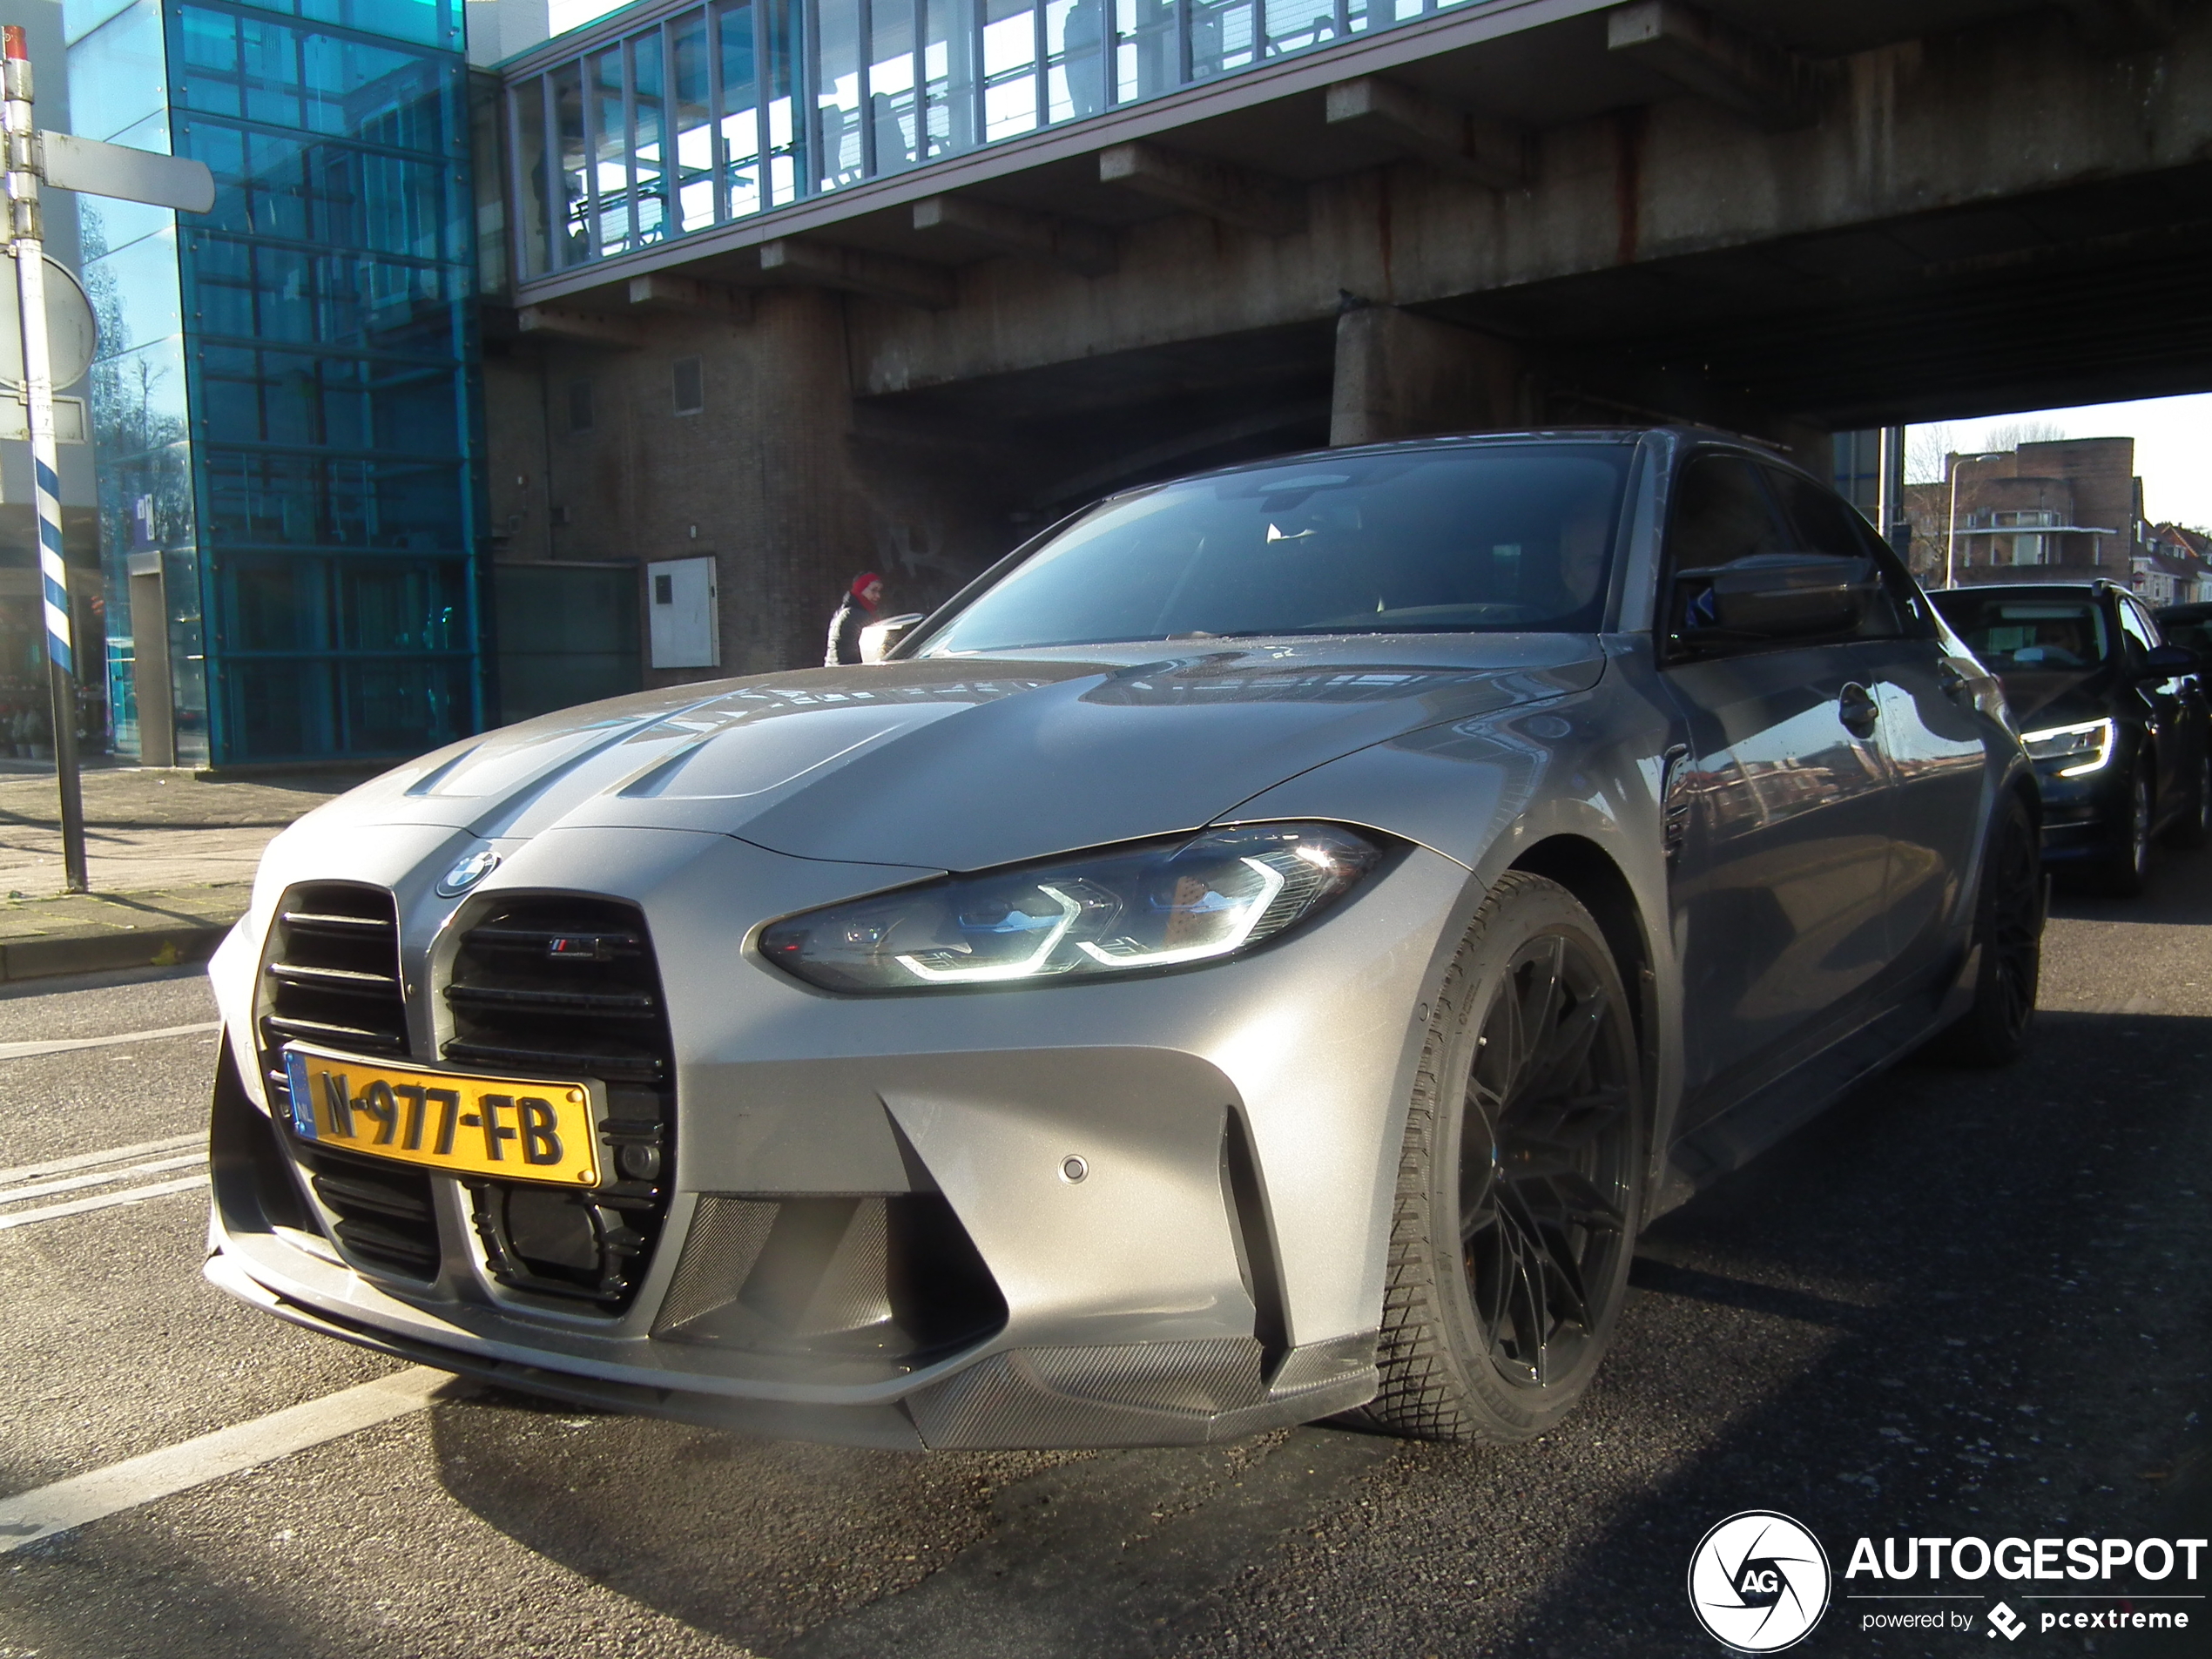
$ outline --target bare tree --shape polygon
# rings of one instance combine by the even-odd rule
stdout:
[[[2066,441],[2069,435],[2063,428],[2053,422],[2042,421],[2022,421],[2007,423],[1989,431],[1984,448],[1992,451],[2015,450],[2023,444]]]
[[[1946,481],[1946,461],[1955,446],[1955,431],[1947,422],[1908,428],[1906,443],[1906,475],[1908,483],[1936,483]]]

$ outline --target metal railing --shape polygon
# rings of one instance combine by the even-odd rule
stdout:
[[[615,257],[1352,37],[1478,2],[1474,0],[712,0],[669,10],[624,31],[582,30],[575,54],[547,64],[541,51],[508,79],[507,98],[522,277],[527,280]]]

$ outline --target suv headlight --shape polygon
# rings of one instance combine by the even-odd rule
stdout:
[[[2109,763],[2115,745],[2116,730],[2114,720],[2107,718],[2023,732],[2021,741],[2031,759],[2060,764],[2059,777],[2074,777],[2099,771]]]
[[[815,986],[837,991],[876,992],[972,988],[1093,978],[1196,963],[1237,954],[1309,920],[1335,902],[1382,861],[1382,849],[1372,840],[1332,825],[1296,823],[1251,826],[937,881],[787,918],[764,929],[759,948],[766,960]]]

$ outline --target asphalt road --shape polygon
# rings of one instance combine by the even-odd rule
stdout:
[[[2212,857],[2168,860],[2150,896],[2125,905],[2062,900],[2049,937],[2043,1021],[2031,1058],[2000,1074],[1901,1068],[1659,1224],[1645,1238],[1617,1347],[1579,1416],[1547,1440],[1514,1450],[1410,1446],[1321,1426],[1205,1451],[915,1456],[785,1445],[467,1393],[0,1555],[0,1659],[621,1655],[806,1656],[1251,1654],[1705,1656],[1722,1651],[1691,1623],[1683,1583],[1692,1548],[1714,1522],[1746,1507],[1794,1514],[1838,1551],[1866,1535],[2206,1534],[2204,1426],[2212,1350]],[[0,1171],[0,1499],[399,1372],[401,1367],[237,1308],[199,1278],[205,1198],[192,1189],[9,1226],[10,1214],[180,1177],[151,1170],[11,1204]],[[0,1160],[11,1169],[176,1139],[198,1129],[212,1036],[192,1032],[0,1062]],[[0,1045],[188,1027],[212,1017],[204,981],[175,974],[0,996]],[[1992,1653],[1990,1632],[1870,1634],[1844,1584],[1806,1654]],[[2211,1611],[2193,1634],[2141,1639],[2030,1633],[2016,1650],[2212,1654]]]

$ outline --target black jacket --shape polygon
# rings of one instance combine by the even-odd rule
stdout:
[[[861,664],[860,631],[875,618],[856,597],[847,595],[831,619],[827,636],[824,666]]]

